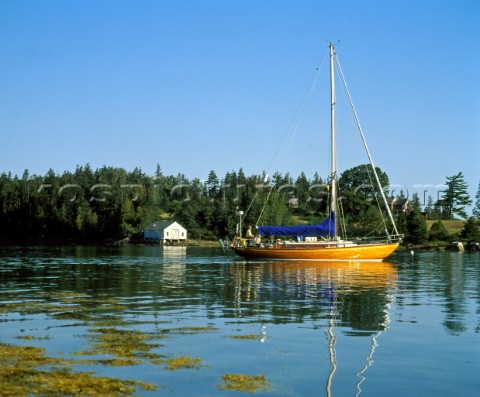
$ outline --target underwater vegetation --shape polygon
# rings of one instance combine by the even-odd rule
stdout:
[[[2,396],[19,396],[42,395],[54,396],[77,395],[100,396],[128,396],[163,388],[160,384],[147,383],[132,379],[123,379],[101,376],[90,370],[96,366],[121,367],[137,366],[146,362],[166,371],[189,370],[200,370],[207,367],[212,367],[212,363],[205,364],[201,357],[193,357],[188,354],[175,355],[162,353],[162,349],[174,335],[194,335],[202,333],[215,333],[219,329],[209,326],[195,326],[169,327],[167,323],[158,328],[159,322],[152,322],[156,327],[154,331],[147,332],[137,329],[136,326],[150,324],[127,316],[128,305],[115,298],[68,291],[45,294],[36,299],[26,299],[14,293],[0,305],[0,315],[5,314],[18,313],[23,316],[34,315],[43,315],[55,320],[84,327],[88,344],[84,350],[69,352],[69,357],[52,357],[45,354],[45,348],[25,345],[17,346],[0,342],[0,387]],[[264,375],[225,374],[222,378],[222,383],[211,386],[221,389],[249,393],[268,389],[269,384]],[[55,339],[54,326],[43,335],[34,335],[22,334],[13,337],[23,342],[40,343]],[[234,336],[233,339],[259,340],[261,336],[257,335]],[[89,371],[75,370],[77,366],[89,366]]]
[[[266,390],[269,388],[269,384],[265,376],[266,375],[254,375],[232,374],[226,374],[222,376],[223,383],[218,387],[222,390],[234,390],[236,391],[253,393],[262,390]]]
[[[3,364],[0,368],[0,382],[2,396],[18,396],[41,395],[57,396],[74,395],[103,396],[125,396],[134,394],[137,387],[146,390],[156,390],[158,386],[133,380],[124,380],[107,377],[98,377],[88,372],[75,372],[71,370],[71,361],[49,357],[44,354],[44,349],[30,346],[16,346],[0,344],[0,360]]]

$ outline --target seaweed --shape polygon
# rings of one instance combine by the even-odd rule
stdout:
[[[271,386],[264,375],[254,375],[232,374],[226,374],[222,376],[223,383],[218,387],[222,390],[230,390],[253,393],[262,390],[267,390]]]
[[[107,396],[126,396],[133,395],[139,387],[145,390],[156,390],[158,386],[138,381],[116,379],[107,377],[97,377],[88,372],[72,372],[69,367],[70,362],[57,358],[48,357],[44,355],[44,349],[31,346],[14,346],[6,344],[0,344],[0,360],[3,364],[0,368],[0,382],[3,396],[17,396],[40,395],[59,396],[72,395]]]

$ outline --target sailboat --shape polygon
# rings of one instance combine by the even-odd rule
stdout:
[[[316,225],[281,226],[257,226],[259,237],[243,239],[240,237],[235,239],[232,245],[235,253],[248,259],[276,259],[331,260],[381,261],[394,252],[398,247],[403,236],[399,234],[392,214],[378,176],[354,107],[348,89],[347,92],[360,133],[369,159],[373,174],[393,229],[389,232],[385,226],[385,234],[382,238],[373,240],[362,238],[343,238],[339,236],[337,217],[338,210],[337,193],[336,137],[335,116],[336,99],[334,74],[335,68],[336,54],[334,45],[330,42],[330,70],[331,118],[331,161],[330,204],[331,212],[328,218]],[[260,237],[269,237],[270,241],[264,243]],[[240,219],[240,233],[243,211],[239,211]],[[280,239],[278,237],[294,238],[290,240]],[[340,67],[340,72],[343,79],[343,74]]]

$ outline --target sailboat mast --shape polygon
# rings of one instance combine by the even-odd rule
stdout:
[[[335,109],[336,101],[335,92],[334,69],[334,60],[335,52],[334,47],[332,43],[330,43],[330,72],[331,94],[331,209],[337,217],[337,186],[336,153],[336,138],[335,115]],[[338,235],[338,228],[337,223],[335,218],[334,229],[334,238],[336,239]]]

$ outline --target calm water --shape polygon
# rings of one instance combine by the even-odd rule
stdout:
[[[99,363],[74,365],[74,371],[93,371],[96,375],[142,381],[158,385],[158,391],[138,390],[138,395],[221,396],[243,394],[221,389],[223,374],[265,375],[270,387],[258,391],[256,395],[287,396],[476,396],[480,387],[480,253],[438,253],[396,254],[383,263],[248,262],[216,249],[141,247],[104,248],[81,247],[29,248],[0,248],[0,343],[44,347],[48,356],[78,359],[95,357],[114,358],[117,353],[100,348],[98,329],[129,330],[148,336],[149,352],[133,352],[137,364],[119,367]],[[167,369],[153,357],[174,358],[183,356],[201,359],[196,368]]]

